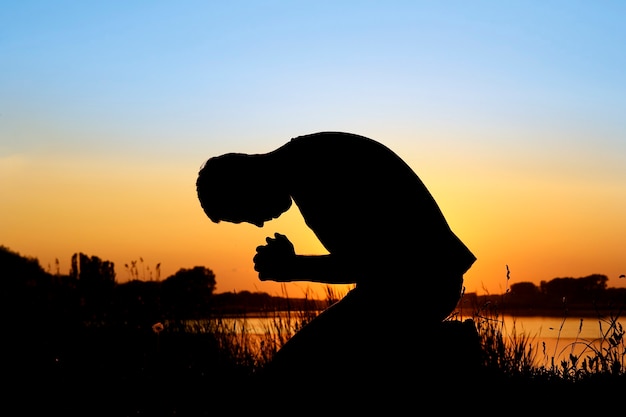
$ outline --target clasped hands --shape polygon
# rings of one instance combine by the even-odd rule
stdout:
[[[275,233],[274,238],[268,237],[266,239],[267,244],[256,247],[256,254],[253,259],[255,265],[254,268],[258,273],[259,279],[262,281],[271,280],[281,282],[285,282],[290,281],[291,270],[291,266],[296,257],[294,246],[285,235]]]

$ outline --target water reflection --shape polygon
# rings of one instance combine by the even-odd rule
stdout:
[[[574,355],[582,359],[586,356],[597,356],[596,352],[608,347],[608,338],[613,334],[610,319],[570,317],[526,316],[520,317],[504,315],[497,318],[496,328],[500,329],[506,340],[514,343],[524,337],[535,353],[535,365],[548,367],[563,360],[570,360],[570,355]],[[303,321],[309,320],[316,314],[312,312],[292,312],[276,312],[262,316],[236,316],[203,321],[193,321],[188,324],[198,331],[219,331],[237,335],[245,334],[254,338],[258,336],[277,336],[285,341],[303,325]],[[626,329],[626,319],[620,318],[616,323]],[[381,329],[372,329],[375,333]]]
[[[562,360],[570,360],[570,354],[582,359],[586,356],[595,357],[597,352],[608,346],[608,338],[613,334],[610,319],[570,317],[563,318],[555,317],[533,316],[524,317],[502,316],[500,319],[502,323],[502,333],[512,340],[522,335],[528,338],[529,343],[536,353],[535,362],[538,366],[549,366]],[[626,326],[626,320],[622,319],[616,321],[616,325]]]

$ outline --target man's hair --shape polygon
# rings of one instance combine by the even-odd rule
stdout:
[[[282,189],[272,174],[272,167],[268,166],[265,155],[253,154],[230,153],[210,158],[200,170],[196,184],[197,194],[205,214],[214,222],[235,219],[249,221],[251,213],[255,213],[254,217],[269,219],[277,217],[291,206],[291,198],[286,190]]]
[[[200,169],[196,183],[196,189],[199,201],[206,215],[214,222],[218,222],[225,209],[225,206],[231,207],[236,206],[238,198],[241,194],[240,184],[244,183],[251,180],[248,166],[245,162],[249,157],[249,155],[238,153],[230,153],[208,159]]]

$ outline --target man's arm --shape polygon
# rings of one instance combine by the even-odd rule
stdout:
[[[348,268],[334,255],[296,255],[292,243],[282,234],[276,233],[274,238],[266,237],[267,245],[257,246],[257,253],[254,257],[255,269],[259,274],[259,279],[263,281],[270,280],[279,282],[306,281],[330,284],[350,284],[356,282],[355,277],[349,273]]]

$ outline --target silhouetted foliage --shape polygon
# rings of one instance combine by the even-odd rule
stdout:
[[[104,320],[110,311],[115,283],[115,276],[114,264],[109,261],[104,261],[96,256],[88,256],[83,253],[76,253],[72,255],[71,262],[70,277],[76,279],[79,292],[81,297],[82,311],[86,319],[95,321]]]
[[[183,268],[162,282],[161,289],[161,297],[163,305],[169,317],[175,320],[207,317],[210,313],[210,307],[211,297],[216,285],[216,280],[213,271],[207,268],[201,266],[197,266],[190,269]]]
[[[270,312],[278,310],[283,311],[298,311],[321,310],[328,307],[328,301],[305,298],[288,298],[275,296],[262,292],[251,292],[246,290],[238,292],[229,292],[214,294],[212,298],[212,310],[214,314],[237,314],[242,315],[259,312]]]
[[[2,368],[4,381],[21,392],[28,392],[36,396],[48,394],[57,402],[33,401],[42,404],[47,410],[75,408],[76,415],[84,415],[83,404],[90,403],[105,415],[204,415],[197,410],[213,411],[214,405],[207,398],[222,398],[230,392],[243,397],[242,386],[247,383],[253,363],[238,361],[236,350],[226,351],[222,340],[216,334],[179,331],[168,324],[162,332],[153,331],[152,326],[159,321],[165,323],[170,319],[161,299],[164,294],[164,282],[135,280],[114,284],[111,299],[101,322],[83,322],[79,275],[49,274],[42,269],[37,259],[23,256],[0,245],[0,291],[4,308],[10,319],[3,326],[3,346],[6,358]],[[264,310],[289,309],[296,311],[306,305],[310,306],[317,300],[289,299],[248,291],[213,294],[215,288],[214,277],[207,268],[195,271],[184,269],[173,275],[170,283],[180,294],[179,300],[185,300],[187,289],[207,286],[211,293],[211,315],[229,312],[246,314]],[[537,299],[542,301],[544,294],[532,283],[512,284],[510,293],[491,297],[508,304],[537,292]],[[626,288],[601,288],[603,280],[601,276],[584,282],[598,283],[599,299],[612,300],[615,306],[623,308],[626,297]],[[94,275],[87,279],[107,285],[114,271],[111,264],[94,257],[88,257]],[[624,381],[623,374],[613,377],[603,374],[578,383],[583,388],[616,386]],[[539,385],[543,389],[573,387],[554,377]],[[494,374],[494,384],[510,387],[509,376]],[[535,383],[540,374],[534,373],[531,378],[519,379],[521,385]],[[615,333],[608,341],[616,344],[623,333]],[[566,280],[560,282],[587,289],[576,281]],[[483,300],[474,294],[465,294],[464,299]],[[572,290],[566,284],[564,291]],[[103,268],[96,265],[111,265]]]
[[[133,280],[123,283],[115,283],[114,263],[80,253],[73,254],[70,275],[49,274],[45,271],[36,258],[24,256],[0,245],[0,291],[3,310],[14,317],[18,317],[31,328],[40,328],[50,331],[73,326],[82,321],[106,320],[108,324],[148,329],[156,322],[207,317],[216,314],[249,314],[278,308],[286,310],[322,309],[327,306],[323,300],[277,297],[261,292],[248,291],[215,293],[216,277],[210,269],[200,266],[189,269],[183,268],[163,281],[149,281]],[[607,275],[596,274],[580,278],[558,278],[543,282],[538,286],[530,282],[513,283],[508,294],[479,296],[473,293],[466,293],[458,307],[466,309],[488,301],[499,307],[501,312],[514,312],[518,314],[550,314],[561,315],[565,309],[592,314],[613,309],[624,309],[626,302],[626,288],[607,288]]]
[[[165,316],[161,304],[161,283],[154,281],[147,281],[133,280],[128,282],[116,285],[114,292],[114,298],[113,311],[114,317],[113,321],[117,325],[138,329],[150,329],[154,323],[165,320]]]
[[[539,288],[532,283],[528,282],[521,282],[519,283],[515,283],[511,285],[511,289],[510,293],[520,297],[531,297],[539,295]]]
[[[38,260],[33,257],[23,256],[16,252],[0,244],[0,275],[3,286],[18,284],[32,285],[34,281],[42,277],[45,273]]]
[[[555,278],[549,281],[544,281],[538,286],[530,282],[512,283],[510,292],[502,295],[496,295],[476,296],[476,294],[466,294],[464,298],[473,300],[471,305],[478,305],[487,302],[497,307],[501,313],[508,313],[520,315],[555,315],[559,316],[574,311],[583,315],[604,315],[611,311],[622,311],[626,306],[626,288],[607,288],[608,276],[600,274],[593,274],[585,277],[575,278]]]
[[[78,309],[78,300],[75,280],[67,276],[51,275],[45,272],[36,258],[24,256],[11,250],[4,246],[0,246],[0,291],[1,297],[0,302],[6,317],[16,317],[18,321],[11,320],[7,325],[15,325],[16,329],[21,331],[25,329],[32,331],[37,329],[41,332],[57,331],[76,320]]]
[[[581,278],[573,278],[569,277],[563,278],[555,278],[547,282],[543,280],[540,285],[541,292],[551,299],[562,297],[571,302],[577,302],[587,300],[591,297],[596,296],[606,289],[608,278],[606,275],[595,274]]]

